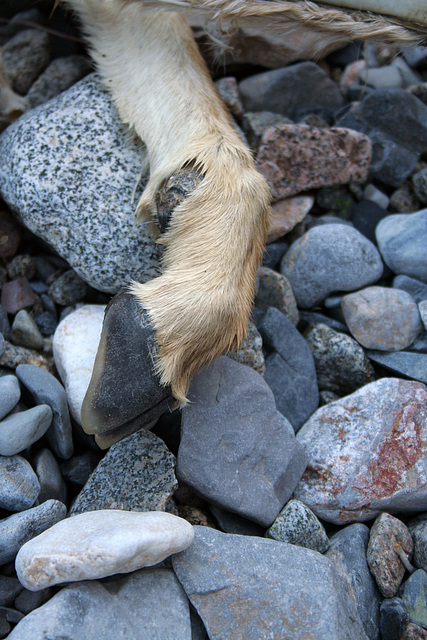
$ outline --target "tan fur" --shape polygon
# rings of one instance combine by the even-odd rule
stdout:
[[[204,179],[191,195],[174,211],[170,227],[160,240],[166,247],[161,276],[143,285],[134,282],[131,290],[148,312],[156,334],[158,349],[157,367],[163,385],[171,385],[173,395],[181,405],[185,404],[189,382],[198,370],[229,349],[238,345],[245,335],[256,282],[256,271],[261,257],[268,226],[269,192],[266,182],[257,172],[251,155],[234,130],[229,116],[218,95],[184,18],[177,14],[145,8],[141,1],[124,5],[118,0],[68,0],[68,4],[79,12],[93,48],[93,54],[123,120],[132,127],[146,144],[150,166],[150,179],[138,204],[137,212],[140,219],[147,219],[155,213],[155,195],[161,183],[177,170],[190,164],[203,173]]]

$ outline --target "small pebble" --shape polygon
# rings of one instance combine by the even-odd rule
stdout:
[[[390,211],[404,214],[417,212],[420,208],[421,204],[413,192],[412,187],[407,180],[403,185],[394,191],[392,193],[390,197]]]
[[[35,322],[40,332],[44,336],[51,336],[55,331],[58,325],[56,318],[48,311],[43,312],[35,316]]]
[[[406,581],[402,587],[402,599],[408,611],[410,622],[421,626],[427,629],[427,601],[426,597],[427,589],[427,573],[422,569],[417,569]]]
[[[290,500],[280,512],[265,534],[267,538],[271,538],[278,541],[285,542],[314,550],[323,553],[329,548],[329,540],[324,527],[315,515],[308,507],[298,500]]]
[[[0,257],[5,259],[10,258],[15,255],[21,241],[21,229],[9,213],[2,211],[0,214]]]
[[[4,607],[0,606],[0,618],[2,618],[13,624],[16,624],[20,622],[23,618],[23,614],[10,607]]]
[[[0,575],[0,606],[8,606],[12,605],[15,599],[21,592],[23,588],[19,581],[15,578],[2,575]]]
[[[0,638],[6,638],[10,632],[11,630],[11,625],[4,618],[0,618]]]
[[[375,230],[379,222],[387,216],[388,212],[379,206],[374,202],[365,199],[353,206],[352,213],[352,220],[354,227],[370,241],[376,245],[376,241]]]
[[[383,210],[387,210],[390,202],[389,197],[382,191],[372,184],[368,184],[365,188],[363,192],[363,196],[365,199],[375,203],[377,205]]]
[[[3,305],[0,304],[0,332],[6,340],[10,340],[10,336],[11,330],[8,318],[8,314],[6,310]]]
[[[427,640],[427,630],[420,626],[412,623],[409,623],[401,637],[400,640]]]
[[[427,168],[426,168],[416,173],[412,176],[413,185],[415,193],[417,197],[422,203],[427,204]]]
[[[0,358],[0,365],[12,369],[16,369],[19,364],[30,364],[47,370],[52,366],[45,357],[37,352],[37,351],[13,345],[7,341],[5,341],[5,349],[3,354]]]
[[[81,454],[73,457],[61,464],[61,471],[62,475],[68,482],[81,487],[88,481],[89,477],[96,467],[100,459],[91,451],[86,451]]]
[[[7,375],[0,378],[0,420],[4,418],[16,405],[20,399],[21,393],[19,382],[15,375]]]
[[[309,195],[301,195],[283,199],[273,203],[269,231],[268,229],[267,244],[277,240],[294,229],[295,226],[303,220],[311,209],[314,203],[314,197]]]
[[[401,640],[403,634],[406,629],[409,622],[409,615],[405,605],[400,598],[386,598],[382,603],[380,610],[380,622],[381,638],[388,640]]]
[[[247,334],[237,351],[231,352],[228,353],[228,357],[240,363],[250,367],[262,376],[265,372],[265,362],[262,347],[262,339],[255,325],[250,321]]]
[[[427,208],[412,214],[397,214],[386,217],[379,223],[376,229],[376,235],[379,248],[385,262],[394,273],[406,275],[420,280],[427,284],[427,253],[425,249],[427,245]]]
[[[25,95],[29,90],[32,84],[49,63],[51,58],[51,50],[50,41],[48,33],[42,30],[34,29],[25,29],[17,34],[6,43],[3,48],[3,59],[5,70],[12,83],[14,90],[21,95]]]
[[[53,593],[52,589],[48,588],[37,592],[30,591],[22,588],[21,584],[21,591],[14,601],[14,608],[26,616],[32,611],[40,607],[52,597]]]
[[[413,564],[417,567],[427,571],[427,513],[424,513],[409,521],[408,527],[414,543],[414,551]]]
[[[40,492],[38,498],[39,502],[42,503],[51,499],[57,500],[65,504],[66,503],[67,487],[56,459],[49,449],[44,448],[37,452],[31,462],[40,484]]]
[[[265,310],[269,307],[275,307],[285,315],[294,325],[298,325],[299,316],[295,298],[289,281],[284,275],[280,274],[273,270],[266,267],[260,267],[258,271],[259,277],[259,284],[255,299],[255,304],[260,310]]]
[[[35,263],[34,259],[29,255],[16,255],[7,265],[7,271],[8,275],[11,280],[21,276],[24,277],[28,280],[33,280],[35,273]]]
[[[47,404],[41,404],[26,411],[21,411],[13,414],[3,419],[0,423],[0,455],[5,456],[12,456],[23,451],[36,442],[45,434],[52,421],[52,410]]]
[[[41,350],[43,346],[43,338],[35,321],[25,309],[21,309],[16,315],[13,322],[11,330],[11,336],[12,340],[15,345],[22,346],[30,349]]]
[[[393,278],[393,288],[401,289],[405,291],[411,295],[417,304],[424,300],[427,300],[427,284],[413,278],[403,275]]]
[[[38,496],[40,490],[40,486],[37,477],[29,463],[23,458],[17,455],[9,457],[0,457],[0,507],[12,511],[22,511],[31,507],[35,502]]]
[[[86,57],[79,55],[72,55],[67,57],[55,58],[48,66],[32,85],[27,95],[30,106],[33,108],[50,100],[70,87],[74,84],[90,71],[91,66],[89,61]]]
[[[48,294],[53,299],[55,303],[66,306],[75,304],[84,298],[88,291],[88,286],[73,270],[69,270],[59,277],[49,288]]]
[[[420,302],[418,306],[421,319],[423,323],[425,329],[427,330],[427,300],[422,300],[424,301]]]
[[[30,286],[26,278],[22,277],[19,277],[14,280],[8,282],[3,285],[1,292],[1,303],[6,309],[8,313],[14,315],[20,310],[30,307],[39,299]]]

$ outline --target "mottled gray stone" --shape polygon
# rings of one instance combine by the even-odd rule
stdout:
[[[47,439],[55,454],[61,458],[69,458],[73,452],[73,446],[71,426],[66,394],[64,389],[58,380],[51,374],[47,371],[31,364],[22,364],[17,367],[16,373],[21,382],[33,397],[35,402],[39,404],[44,403],[50,406],[53,414],[52,424],[47,433]]]
[[[427,571],[427,512],[413,519],[408,524],[408,528],[414,543],[414,547],[413,564],[417,567]]]
[[[309,327],[304,334],[306,340],[312,352],[315,364],[319,389],[330,391],[342,396],[354,392],[359,388],[375,379],[374,370],[361,346],[350,337],[336,331],[323,324],[319,323]]]
[[[408,611],[411,622],[427,628],[427,601],[426,597],[427,589],[427,574],[423,569],[419,569],[413,573],[404,584],[402,590],[402,599]]]
[[[61,473],[58,463],[56,459],[49,449],[44,448],[37,452],[31,462],[40,484],[40,490],[38,498],[39,502],[42,503],[51,498],[66,504],[67,488]]]
[[[377,640],[379,624],[379,609],[381,602],[381,597],[369,569],[366,559],[366,553],[369,537],[369,528],[361,523],[356,523],[342,529],[332,536],[326,556],[333,562],[338,572],[345,582],[349,594],[356,604],[359,615],[366,633],[370,640]]]
[[[422,203],[427,204],[427,171],[425,168],[416,173],[412,176],[412,180],[415,194]]]
[[[11,330],[11,337],[14,344],[32,349],[41,350],[43,346],[43,338],[39,330],[35,321],[25,309],[21,309],[16,315],[13,322]]]
[[[275,307],[285,315],[294,325],[298,325],[299,316],[295,298],[290,283],[286,277],[267,267],[262,267],[258,270],[259,278],[259,283],[255,299],[256,306],[260,309],[265,310],[271,307]]]
[[[298,430],[317,408],[319,401],[317,380],[314,361],[308,344],[289,319],[275,308],[269,308],[258,325],[265,347],[274,352],[266,358],[266,367],[265,380],[272,390],[278,410],[287,418],[294,428]]]
[[[0,138],[0,192],[10,207],[28,228],[47,242],[69,263],[81,278],[96,288],[108,292],[115,293],[132,279],[144,282],[158,275],[159,246],[155,244],[146,226],[135,226],[134,206],[132,194],[144,161],[144,154],[140,143],[130,138],[98,77],[92,74],[46,104],[30,111],[7,129]]]
[[[7,375],[0,378],[0,419],[4,418],[16,405],[18,403],[21,394],[20,387],[18,380],[14,375]]]
[[[319,640],[367,640],[353,604],[343,589],[343,584],[332,563],[326,558],[316,552],[293,545],[260,538],[227,534],[205,527],[195,527],[196,534],[193,544],[185,551],[173,557],[173,567],[190,600],[202,619],[211,640],[259,640],[263,638],[291,638],[297,640],[312,638]]]
[[[37,477],[29,463],[25,459],[17,455],[8,457],[0,456],[0,507],[12,511],[21,511],[30,508],[35,502],[38,496],[40,490],[40,486]]]
[[[45,404],[42,404],[27,410],[15,413],[3,419],[0,423],[0,455],[5,456],[12,456],[23,451],[41,438],[47,431],[52,421],[52,412],[49,406]]]
[[[306,504],[322,519],[339,524],[372,519],[383,511],[399,512],[424,511],[427,507],[427,388],[422,383],[391,378],[384,378],[364,386],[353,394],[318,409],[298,433],[297,438],[303,445],[308,457],[307,469],[297,486],[293,496]]]
[[[84,451],[81,455],[74,456],[67,461],[61,464],[61,472],[66,481],[82,487],[87,481],[99,462],[99,457],[95,455],[95,453],[91,451]]]
[[[48,64],[51,58],[51,52],[50,39],[48,33],[42,30],[32,29],[25,29],[17,34],[6,43],[2,49],[2,53],[4,69],[11,82],[13,89],[18,93],[22,95],[26,94],[35,80]]]
[[[414,300],[417,304],[424,300],[427,300],[427,284],[405,275],[401,275],[397,276],[393,279],[393,287],[404,290],[412,296]]]
[[[347,325],[351,333],[363,347],[383,351],[398,351],[407,347],[411,344],[422,330],[422,325],[417,305],[409,294],[402,290],[385,287],[373,286],[344,296],[341,302],[341,308]]]
[[[291,246],[281,262],[281,272],[289,279],[299,307],[309,308],[319,303],[331,293],[335,291],[353,291],[367,285],[375,282],[382,276],[383,266],[379,252],[372,243],[356,230],[346,225],[328,224],[312,228]]]
[[[282,542],[286,542],[317,551],[323,553],[329,548],[329,540],[324,527],[315,515],[308,507],[298,500],[290,500],[280,512],[273,523],[266,532],[266,537]]]
[[[190,404],[182,411],[182,437],[178,453],[176,473],[179,480],[209,502],[250,519],[264,526],[269,526],[291,494],[306,465],[304,452],[297,444],[290,424],[276,409],[272,392],[262,378],[251,369],[224,357],[220,358],[199,372],[190,385],[189,396]]]
[[[263,135],[270,127],[286,124],[292,124],[292,120],[283,116],[278,113],[274,113],[269,111],[261,111],[257,112],[247,112],[244,114],[243,129],[247,136],[251,148],[256,150]]]
[[[417,353],[409,351],[389,352],[375,351],[367,351],[367,355],[371,361],[381,365],[382,367],[399,375],[427,384],[427,353]]]
[[[11,515],[7,518],[0,521],[0,564],[3,564],[14,559],[22,545],[66,517],[66,506],[57,500],[49,500],[40,505],[16,514]]]
[[[55,58],[48,66],[32,85],[26,97],[31,108],[41,105],[68,89],[88,73],[91,67],[90,62],[87,57],[80,55],[71,55],[66,57]]]
[[[238,350],[233,352],[228,352],[228,357],[240,363],[250,367],[263,376],[265,372],[265,362],[262,347],[262,339],[255,325],[251,322],[249,322],[248,332]]]
[[[380,622],[381,638],[384,638],[388,640],[404,640],[404,633],[409,622],[409,615],[405,605],[400,598],[394,598],[388,599],[384,599],[380,609]]]
[[[162,440],[147,430],[141,430],[112,446],[99,464],[78,496],[71,510],[73,515],[89,511],[104,509],[121,509],[131,511],[164,511],[168,500],[172,495],[177,485],[174,473],[175,459]]]
[[[68,270],[53,282],[49,288],[48,293],[54,302],[63,306],[67,306],[75,304],[83,299],[87,295],[88,289],[88,285],[72,270]]]
[[[19,581],[16,578],[2,575],[0,575],[0,606],[10,606],[14,601],[16,597],[21,592],[23,588]]]
[[[44,605],[24,618],[10,634],[10,640],[43,640],[47,638],[67,638],[67,640],[117,640],[121,638],[129,640],[143,637],[152,640],[191,640],[192,636],[188,601],[182,588],[170,569],[159,568],[155,569],[143,569],[121,578],[102,582],[81,582],[64,588]]]
[[[376,235],[379,248],[385,262],[394,273],[406,275],[427,283],[427,208],[415,213],[396,214],[388,216],[381,221],[376,228]]]

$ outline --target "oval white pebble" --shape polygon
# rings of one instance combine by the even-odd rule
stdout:
[[[155,565],[171,555],[187,548],[194,539],[194,531],[192,525],[183,519],[165,512],[133,512],[118,510],[101,510],[80,514],[63,520],[22,546],[16,558],[16,569],[19,580],[26,589],[37,591],[56,584],[91,579],[98,579],[118,573],[127,573],[148,566]]]

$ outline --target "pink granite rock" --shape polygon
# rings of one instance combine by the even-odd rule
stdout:
[[[366,385],[351,395],[319,408],[297,434],[297,438],[304,447],[309,461],[305,472],[297,486],[293,497],[302,501],[320,517],[330,522],[341,524],[372,519],[382,512],[425,511],[427,503],[427,387],[422,383],[392,378],[384,378]]]
[[[286,198],[277,202],[272,205],[272,209],[270,225],[267,238],[267,243],[273,242],[291,231],[297,224],[303,220],[314,204],[314,197],[309,194],[304,196],[297,196],[290,198]]]
[[[349,129],[339,128],[317,128],[305,125],[282,125],[266,131],[261,141],[257,161],[259,171],[263,174],[269,184],[274,201],[314,188],[326,187],[354,182],[364,183],[367,179],[372,152],[372,144],[367,136]]]

